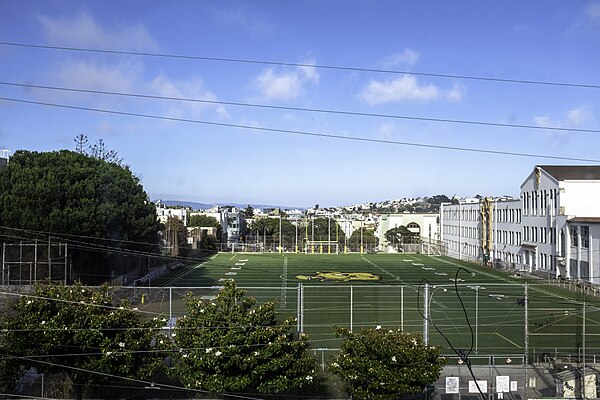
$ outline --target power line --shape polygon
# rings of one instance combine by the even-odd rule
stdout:
[[[190,123],[221,127],[244,129],[267,132],[293,135],[363,142],[396,145],[435,149],[460,151],[465,152],[533,158],[552,159],[556,160],[600,163],[599,159],[589,159],[538,154],[491,150],[453,146],[449,146],[379,139],[345,136],[337,134],[330,134],[296,130],[262,127],[246,125],[180,118],[130,112],[110,110],[53,103],[11,98],[5,97],[0,97],[0,100],[29,104],[40,105],[69,109],[96,112],[115,115],[139,117],[161,120]]]
[[[163,100],[187,102],[222,105],[271,109],[289,111],[313,112],[317,113],[341,115],[408,120],[418,121],[462,124],[469,125],[529,129],[574,132],[587,133],[600,133],[599,129],[573,128],[552,126],[540,126],[525,124],[498,123],[486,121],[462,120],[445,118],[423,117],[411,116],[392,114],[372,113],[342,110],[337,110],[317,108],[310,108],[239,102],[223,101],[192,98],[153,95],[84,89],[19,83],[0,81],[0,85],[71,92],[97,94],[137,98],[159,100]]]
[[[311,68],[357,72],[362,72],[386,74],[408,75],[441,78],[506,83],[581,88],[596,89],[600,89],[600,85],[565,82],[546,81],[523,79],[500,78],[468,75],[418,72],[402,70],[381,69],[361,67],[353,67],[334,65],[284,62],[265,60],[201,56],[161,53],[126,51],[60,46],[40,45],[29,43],[8,42],[0,41],[0,45],[8,46],[55,50],[108,54],[152,57],[204,61],[248,64]]]

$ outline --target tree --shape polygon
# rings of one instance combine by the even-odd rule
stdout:
[[[361,247],[361,229],[362,231],[362,240],[363,250],[368,249],[375,249],[378,245],[379,239],[375,236],[373,231],[365,228],[361,228],[354,230],[348,240],[348,246],[351,251],[360,251]]]
[[[57,152],[42,152],[16,151],[6,168],[0,171],[0,222],[7,227],[42,232],[48,232],[52,235],[76,235],[79,249],[71,248],[69,252],[75,274],[86,282],[97,283],[115,273],[115,266],[109,262],[110,251],[136,250],[144,252],[158,252],[158,233],[160,228],[155,209],[139,181],[128,168],[73,152],[64,150]]]
[[[164,225],[163,232],[163,237],[169,250],[169,254],[175,256],[183,256],[187,255],[188,243],[187,239],[188,235],[187,229],[183,222],[180,218],[170,215]]]
[[[3,314],[0,323],[0,348],[4,363],[0,364],[2,376],[12,378],[13,390],[17,378],[30,367],[47,374],[63,373],[70,378],[77,399],[81,399],[85,388],[113,380],[115,376],[127,378],[148,379],[163,367],[163,356],[155,350],[165,349],[167,340],[160,332],[160,327],[165,322],[143,318],[125,301],[118,301],[109,295],[108,287],[92,288],[77,284],[70,286],[59,284],[37,284],[32,294],[22,294],[17,302],[13,303],[7,312]],[[127,384],[127,380],[123,380],[123,385]]]
[[[245,218],[249,219],[254,217],[254,208],[250,205],[248,205],[243,211]]]
[[[75,151],[80,154],[87,154],[87,153],[89,149],[88,139],[86,135],[82,133],[78,135],[77,135],[74,140],[76,144],[76,148]]]
[[[88,155],[94,158],[104,161],[116,164],[122,166],[123,159],[119,156],[117,151],[113,149],[109,149],[104,142],[103,139],[99,139],[98,142],[92,145],[88,145],[88,140],[87,135],[81,133],[76,136],[74,140],[76,144],[76,152],[80,154]]]
[[[258,306],[255,298],[245,296],[244,291],[237,288],[235,282],[229,280],[214,300],[201,299],[188,292],[185,299],[188,313],[177,321],[174,344],[179,351],[175,357],[173,370],[176,376],[185,387],[220,393],[231,391],[235,392],[253,390],[263,393],[282,393],[311,383],[314,378],[315,361],[307,352],[309,345],[305,335],[297,335],[291,318],[279,323],[277,319],[276,302],[268,302]]]
[[[331,371],[342,378],[347,383],[353,399],[400,399],[404,393],[409,395],[421,393],[427,385],[435,382],[439,377],[445,363],[445,359],[441,357],[439,349],[433,346],[424,345],[420,336],[396,330],[385,330],[379,326],[374,329],[362,329],[356,333],[344,328],[336,328],[336,334],[343,339],[338,355],[330,366]]]
[[[416,240],[416,235],[412,232],[405,226],[401,226],[390,229],[384,233],[384,235],[389,245],[393,245],[397,250],[401,244],[406,243],[412,243]]]

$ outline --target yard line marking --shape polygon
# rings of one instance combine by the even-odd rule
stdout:
[[[505,340],[512,344],[518,348],[521,349],[522,347],[513,341],[507,338],[501,334],[497,332],[494,333],[499,336]]]
[[[232,270],[241,270],[241,267],[234,267],[236,266],[229,268]]]
[[[288,260],[287,256],[284,256],[283,268],[283,272],[281,278],[282,278],[282,282],[280,300],[280,307],[281,309],[285,309],[286,303],[286,298],[287,290],[286,292],[287,282],[287,274]]]
[[[233,254],[235,255],[231,256],[230,260],[233,260],[236,256],[237,258],[237,254]]]
[[[169,286],[174,282],[194,272],[194,270],[203,266],[210,260],[214,259],[217,256],[214,256],[209,259],[199,264],[188,270],[185,270],[181,273],[177,275],[163,285],[161,286],[165,287]]]
[[[228,272],[226,273],[225,274],[225,275],[230,276],[238,275],[237,274],[237,272]]]
[[[373,262],[367,259],[363,256],[361,256],[362,259],[373,266],[377,268],[386,274],[394,279],[403,283],[406,283],[402,280],[401,280],[399,276],[391,273],[383,268],[379,266]]]
[[[238,260],[241,262],[248,262],[248,259],[241,259],[243,260]]]
[[[234,264],[237,266],[244,266],[245,264],[246,263],[239,262]]]

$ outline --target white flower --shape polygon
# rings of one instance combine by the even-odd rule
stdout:
[[[332,366],[337,368],[338,366],[339,368],[339,364],[336,362],[335,361],[332,365]]]
[[[381,325],[377,325],[376,328],[376,330],[380,330],[382,328]]]
[[[163,344],[164,343],[162,339],[158,342],[161,344]]]
[[[113,353],[111,351],[107,351],[106,354],[108,356],[109,356]]]
[[[46,323],[46,321],[44,320],[40,323],[43,325],[47,324]]]
[[[313,377],[309,375],[304,378],[308,381],[312,381],[313,379]]]
[[[212,348],[208,348],[204,350],[206,351],[204,352],[208,353],[212,352],[213,349]]]
[[[223,353],[220,351],[216,351],[215,354],[217,356],[219,356]]]
[[[123,342],[119,342],[119,347],[124,348],[125,347],[125,343]]]
[[[184,358],[188,358],[188,354],[183,354],[182,358],[183,357]]]
[[[133,310],[134,311],[139,311],[139,308],[138,307],[134,307]]]
[[[254,356],[258,356],[259,354],[258,350],[257,352],[256,350],[254,353]]]
[[[117,309],[122,310],[124,310],[124,308],[125,307],[121,306]]]
[[[174,337],[176,336],[176,333],[172,333],[171,336]]]
[[[394,362],[397,362],[397,360],[396,356],[394,356],[390,359]]]
[[[81,293],[85,293],[85,290],[83,289],[82,288]]]
[[[32,302],[33,301],[29,300],[28,299],[27,304],[31,304]]]

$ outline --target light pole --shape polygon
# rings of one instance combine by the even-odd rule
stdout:
[[[279,253],[281,254],[283,250],[282,247],[282,218],[281,211],[280,209],[279,222]]]
[[[434,293],[439,289],[441,289],[445,292],[447,292],[447,288],[440,286],[433,286],[433,289],[430,295],[429,290],[430,284],[425,282],[424,289],[424,299],[423,332],[423,337],[425,345],[429,345],[429,321],[431,320],[430,315],[430,302],[432,301]]]

